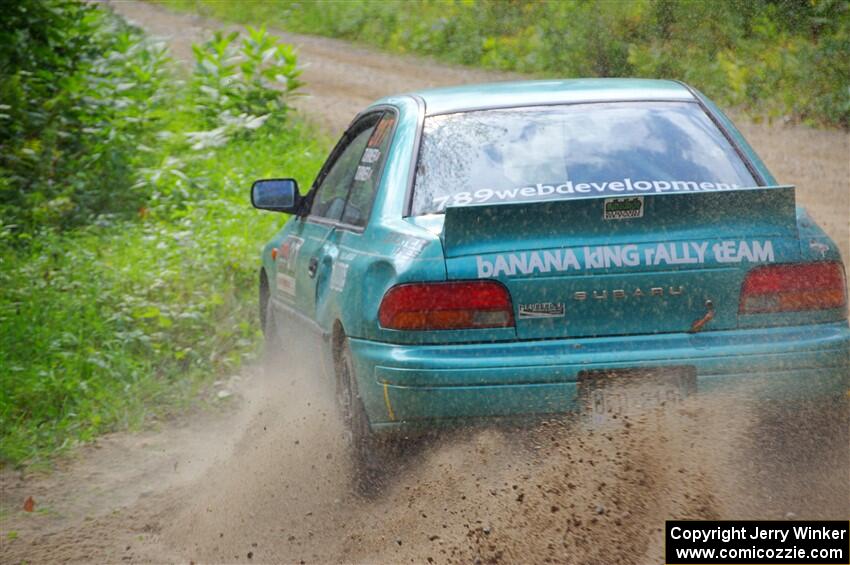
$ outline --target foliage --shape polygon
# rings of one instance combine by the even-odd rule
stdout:
[[[791,117],[813,123],[850,127],[850,1],[841,0],[633,0],[624,3],[599,0],[547,1],[459,0],[349,0],[343,1],[269,0],[262,2],[219,2],[215,0],[154,0],[176,8],[189,9],[223,19],[247,23],[261,21],[292,31],[325,35],[370,43],[392,51],[431,55],[450,62],[559,77],[598,76],[630,76],[672,78],[687,81],[721,103],[741,107],[755,116]]]
[[[197,63],[193,83],[193,98],[202,114],[210,124],[233,128],[235,124],[245,124],[248,130],[255,124],[262,124],[270,115],[281,121],[285,116],[287,106],[281,91],[286,95],[294,93],[301,85],[294,52],[290,45],[276,42],[266,32],[264,27],[257,29],[249,27],[240,49],[235,43],[239,33],[224,34],[217,31],[211,40],[193,47]]]
[[[182,82],[164,50],[107,13],[86,6],[40,2],[25,37],[35,46],[38,34],[52,33],[53,51],[77,58],[74,64],[57,59],[51,73],[56,84],[32,84],[22,67],[43,54],[23,48],[3,52],[4,72],[18,77],[18,90],[39,97],[52,116],[29,116],[42,110],[33,102],[12,100],[4,126],[3,151],[37,147],[33,165],[2,161],[3,219],[13,218],[0,231],[0,461],[33,463],[105,431],[135,426],[184,406],[208,379],[232,373],[256,348],[259,335],[256,309],[257,259],[260,246],[283,221],[283,216],[258,213],[248,205],[247,188],[253,178],[280,175],[282,168],[307,185],[318,167],[326,145],[287,113],[286,97],[298,87],[291,48],[274,45],[263,32],[254,32],[240,51],[248,63],[255,53],[255,69],[268,69],[262,58],[273,48],[272,60],[288,83],[284,96],[270,89],[277,76],[245,68],[221,89],[245,95],[239,111],[268,118],[211,144],[198,142],[229,108],[210,110],[194,103],[195,88],[205,80],[196,74]],[[70,216],[27,215],[30,204],[65,196],[71,204]],[[96,44],[108,33],[119,33],[101,55],[76,45]],[[65,35],[51,27],[57,22],[86,24]],[[129,73],[137,73],[137,85],[118,88]],[[72,142],[58,132],[72,130],[86,139]],[[36,166],[49,150],[53,168]],[[101,151],[101,161],[89,160],[91,150]],[[195,52],[208,53],[215,38]],[[111,105],[101,97],[112,91]],[[87,33],[89,41],[79,40],[78,33]]]
[[[19,233],[29,233],[37,226],[69,227],[89,222],[100,212],[128,212],[138,207],[144,195],[125,189],[116,199],[115,189],[131,185],[133,166],[145,156],[135,148],[150,146],[154,132],[167,109],[164,103],[172,94],[166,79],[167,54],[162,44],[142,39],[125,24],[88,5],[59,1],[25,0],[7,7],[11,17],[0,19],[0,142],[0,216],[4,225],[14,225]]]

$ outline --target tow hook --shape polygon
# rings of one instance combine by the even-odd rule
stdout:
[[[705,303],[706,311],[705,315],[701,318],[693,322],[690,328],[689,333],[695,333],[699,332],[713,319],[715,314],[715,310],[714,305],[712,300],[708,299]]]

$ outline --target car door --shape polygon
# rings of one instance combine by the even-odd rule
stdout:
[[[328,284],[334,262],[339,254],[337,229],[341,221],[351,186],[357,174],[359,164],[373,129],[381,117],[381,112],[366,115],[355,121],[338,144],[319,176],[308,198],[310,209],[308,215],[300,220],[290,236],[290,263],[294,297],[294,309],[305,317],[316,321],[317,297]],[[279,262],[280,269],[284,262]]]

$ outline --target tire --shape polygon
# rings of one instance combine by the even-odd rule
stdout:
[[[264,335],[263,358],[264,365],[267,372],[272,371],[280,358],[282,344],[277,326],[275,320],[274,310],[267,283],[263,277],[260,286],[260,318],[262,329]]]
[[[385,473],[388,463],[387,458],[391,456],[388,441],[378,437],[372,432],[363,402],[358,391],[354,360],[347,339],[343,343],[337,364],[338,396],[346,437],[353,460],[355,489],[360,493],[367,495],[372,494],[383,485]]]

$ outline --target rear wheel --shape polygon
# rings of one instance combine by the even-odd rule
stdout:
[[[260,317],[261,325],[264,336],[263,361],[267,371],[271,370],[279,358],[281,350],[281,342],[278,328],[276,324],[274,310],[266,277],[262,275],[260,283],[259,297]]]
[[[383,483],[383,475],[387,463],[386,459],[390,454],[386,440],[378,437],[372,432],[363,402],[358,391],[354,359],[347,340],[344,340],[337,365],[337,374],[339,385],[338,394],[346,435],[354,461],[355,485],[359,492],[366,494],[372,492]]]

